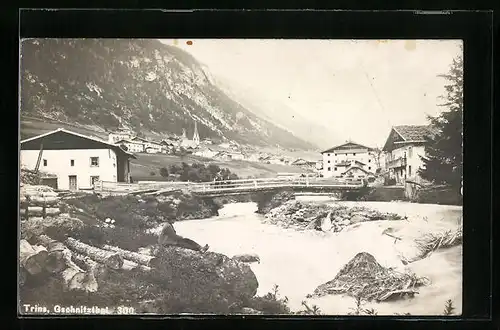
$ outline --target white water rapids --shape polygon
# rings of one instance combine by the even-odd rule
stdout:
[[[302,309],[301,303],[304,299],[311,305],[316,304],[324,315],[345,315],[355,307],[354,298],[337,295],[330,295],[314,299],[306,299],[306,295],[312,293],[317,286],[331,280],[344,265],[359,252],[367,252],[373,255],[382,266],[402,269],[402,265],[395,252],[393,239],[380,233],[387,227],[424,228],[433,232],[445,229],[455,229],[462,216],[462,207],[407,203],[403,202],[340,202],[349,205],[362,205],[385,212],[392,212],[408,216],[408,221],[371,221],[338,233],[314,231],[298,231],[269,224],[262,223],[263,216],[254,213],[257,205],[253,203],[237,203],[227,205],[219,211],[220,216],[208,219],[177,222],[175,227],[179,235],[190,238],[203,245],[209,243],[211,251],[222,253],[228,256],[245,253],[257,253],[260,257],[260,264],[254,263],[250,264],[259,282],[258,296],[269,292],[276,283],[279,287],[279,295],[289,297],[289,306],[294,310]],[[367,303],[363,308],[373,308],[381,315],[392,315],[396,313],[410,313],[414,315],[442,315],[446,300],[453,300],[456,314],[460,314],[462,306],[462,245],[452,248],[436,251],[427,258],[411,263],[408,267],[419,276],[427,276],[431,281],[430,285],[419,289],[420,293],[413,298],[391,302]]]

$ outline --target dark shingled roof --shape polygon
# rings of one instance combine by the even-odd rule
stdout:
[[[421,141],[425,140],[425,136],[429,135],[434,133],[436,131],[429,125],[401,125],[399,126],[394,126],[393,129],[406,141]]]

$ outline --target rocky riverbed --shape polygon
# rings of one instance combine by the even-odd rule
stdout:
[[[336,232],[340,232],[350,225],[368,221],[385,220],[404,220],[405,217],[395,213],[382,212],[362,206],[349,207],[345,205],[320,203],[314,202],[304,202],[296,200],[289,200],[283,204],[270,210],[265,216],[265,222],[282,226],[286,228],[293,228],[299,230],[309,229]]]

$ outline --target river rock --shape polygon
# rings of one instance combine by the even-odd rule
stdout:
[[[340,224],[343,226],[347,226],[351,224],[351,221],[349,220],[343,220]]]
[[[327,216],[322,220],[321,225],[321,230],[325,231],[329,231],[331,229],[333,225],[332,226],[331,216],[331,212],[329,212]]]
[[[178,289],[185,294],[194,294],[200,296],[210,296],[214,290],[218,291],[222,296],[226,296],[230,298],[236,295],[248,298],[255,296],[259,284],[255,275],[248,265],[221,254],[208,251],[204,253],[176,247],[165,247],[157,251],[156,255],[159,261],[159,265],[154,272],[161,281],[165,283],[176,283],[183,287]]]
[[[343,220],[343,218],[339,216],[337,216],[334,218],[334,222],[339,223],[341,223]]]
[[[355,215],[353,215],[350,219],[350,223],[356,223],[363,222],[369,220],[367,217],[357,214]],[[348,220],[347,218],[346,220]]]

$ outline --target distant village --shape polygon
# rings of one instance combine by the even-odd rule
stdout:
[[[264,153],[253,147],[242,145],[232,141],[217,143],[208,138],[200,139],[196,124],[191,139],[184,128],[181,136],[171,135],[158,141],[141,137],[126,129],[109,132],[107,141],[62,129],[50,132],[21,141],[21,167],[52,174],[45,178],[45,184],[62,189],[91,189],[97,181],[124,182],[131,182],[130,167],[130,159],[136,158],[138,154],[193,155],[207,160],[228,161],[246,161],[267,164],[277,164],[297,167],[302,170],[291,173],[276,173],[277,176],[313,176],[325,178],[342,178],[365,179],[371,182],[377,179],[387,185],[403,185],[407,182],[421,183],[418,170],[422,165],[421,156],[425,155],[425,136],[433,133],[428,125],[405,125],[392,127],[382,149],[378,149],[349,141],[320,152],[316,159],[295,158],[285,155]]]
[[[247,146],[243,146],[233,141],[216,144],[209,138],[201,139],[198,132],[196,122],[195,123],[193,137],[189,139],[184,128],[182,136],[176,136],[174,135],[160,141],[156,141],[139,137],[129,130],[123,129],[109,133],[108,142],[118,145],[128,151],[135,153],[144,153],[155,154],[160,153],[173,155],[186,154],[191,154],[195,156],[223,161],[236,160],[242,160],[272,164],[293,165],[305,167],[311,169],[315,169],[318,161],[308,160],[279,155],[258,152]]]
[[[383,175],[396,184],[402,184],[407,180],[411,180],[417,183],[421,181],[417,172],[422,164],[420,156],[425,156],[425,136],[432,133],[429,125],[408,125],[394,126],[391,130],[385,144],[381,150],[359,144],[350,140],[321,152],[321,159],[312,160],[262,153],[247,149],[233,141],[218,144],[214,144],[212,140],[208,139],[201,140],[195,123],[194,133],[192,139],[188,138],[184,129],[182,137],[173,136],[161,141],[153,141],[135,136],[132,132],[125,130],[116,131],[109,134],[109,142],[123,146],[126,150],[136,153],[154,153],[175,154],[181,152],[207,158],[225,161],[232,160],[244,160],[256,162],[297,166],[313,172],[322,177],[339,177],[366,178]]]

